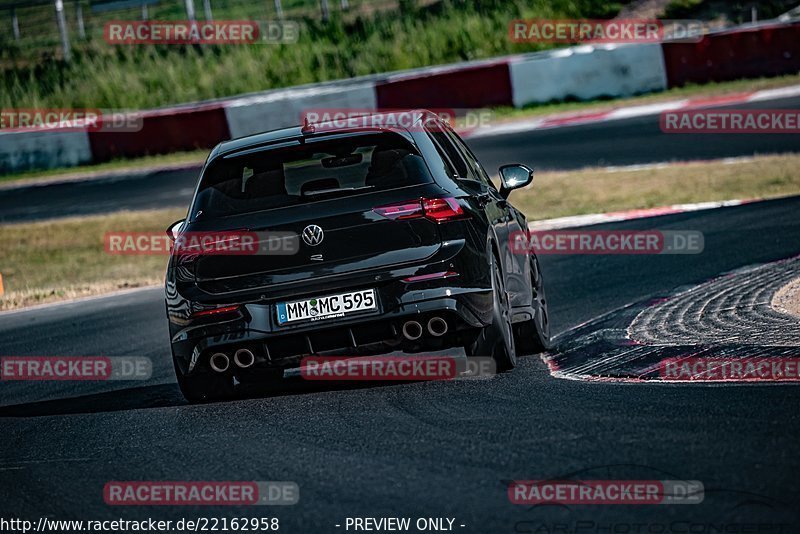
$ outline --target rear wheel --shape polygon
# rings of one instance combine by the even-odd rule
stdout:
[[[498,371],[511,370],[517,363],[509,302],[505,289],[501,272],[496,257],[492,253],[490,267],[492,274],[492,290],[493,300],[492,323],[480,330],[474,342],[464,348],[468,356],[485,356],[492,357],[496,362]]]
[[[546,351],[551,348],[548,306],[542,276],[536,259],[531,257],[531,286],[533,294],[533,305],[535,312],[533,319],[515,325],[516,345],[523,354],[534,354]]]

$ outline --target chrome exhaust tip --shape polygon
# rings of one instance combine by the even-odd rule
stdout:
[[[427,330],[432,336],[439,337],[447,333],[448,329],[448,324],[443,318],[436,316],[428,320],[427,326]]]
[[[251,366],[255,363],[255,357],[252,351],[245,348],[241,348],[236,351],[234,355],[233,362],[240,368],[247,368]]]
[[[211,369],[217,372],[221,373],[227,371],[230,365],[230,361],[228,356],[224,353],[216,353],[211,356],[209,362]]]
[[[408,321],[403,324],[402,329],[403,336],[408,340],[413,341],[419,339],[422,335],[423,331],[422,326],[419,322],[411,320],[413,321]]]

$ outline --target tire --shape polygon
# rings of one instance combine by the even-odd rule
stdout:
[[[177,364],[175,364],[176,375],[179,388],[185,399],[191,403],[200,403],[227,399],[233,396],[234,390],[231,376],[220,374],[216,375],[200,373],[191,375],[184,375],[178,368]]]
[[[548,307],[542,275],[536,259],[532,257],[531,273],[532,273],[531,285],[534,303],[535,313],[532,319],[515,325],[516,345],[522,354],[535,354],[546,351],[551,348],[550,328]]]
[[[493,300],[492,323],[485,327],[480,329],[474,342],[465,347],[467,356],[476,356],[491,357],[495,360],[498,372],[506,371],[514,368],[517,362],[514,338],[511,320],[511,314],[507,295],[505,291],[503,280],[496,256],[491,253],[490,268],[492,275],[492,290]]]

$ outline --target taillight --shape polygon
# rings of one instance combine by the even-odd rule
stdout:
[[[425,199],[421,200],[424,212],[426,217],[438,223],[460,218],[464,216],[464,212],[456,199],[451,197],[445,197],[447,198]]]
[[[419,218],[424,217],[438,223],[449,221],[455,219],[463,218],[465,214],[462,208],[456,199],[452,197],[421,199],[392,205],[377,207],[372,210],[376,213],[391,220],[397,220]]]
[[[448,278],[455,277],[459,276],[457,272],[453,271],[444,271],[442,272],[432,273],[404,278],[402,281],[406,283],[410,283],[427,281],[443,279]]]
[[[378,214],[391,220],[417,218],[423,216],[421,201],[414,201],[400,204],[378,207],[374,208],[373,211]]]
[[[239,305],[234,305],[232,306],[228,306],[209,309],[198,311],[192,313],[192,317],[194,318],[220,315],[238,312],[240,307]]]

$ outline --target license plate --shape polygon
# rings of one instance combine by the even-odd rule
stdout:
[[[292,322],[306,320],[314,321],[342,317],[353,313],[371,310],[375,310],[377,306],[373,289],[364,290],[280,303],[277,306],[278,323],[282,325]]]

